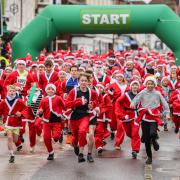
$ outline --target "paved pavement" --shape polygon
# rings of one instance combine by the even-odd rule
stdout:
[[[30,153],[28,149],[27,143],[21,152],[16,152],[16,161],[13,165],[8,163],[8,153],[6,145],[6,139],[2,134],[0,137],[0,148],[1,146],[0,157],[1,161],[0,166],[0,180],[70,180],[141,180],[146,179],[161,180],[180,180],[180,141],[177,136],[173,132],[172,127],[169,132],[160,132],[160,150],[153,153],[154,160],[152,166],[145,166],[144,163],[146,157],[145,155],[144,146],[142,143],[142,148],[137,160],[132,160],[131,155],[130,142],[128,138],[126,138],[121,151],[116,151],[112,148],[113,142],[109,141],[105,151],[103,153],[102,157],[98,157],[96,152],[94,152],[95,159],[95,163],[90,164],[86,162],[78,165],[77,158],[73,152],[73,150],[70,146],[65,144],[61,145],[57,143],[53,146],[55,146],[55,159],[53,162],[49,162],[46,160],[47,156],[47,153],[43,143],[39,143],[34,154]],[[26,139],[26,143],[29,141]]]

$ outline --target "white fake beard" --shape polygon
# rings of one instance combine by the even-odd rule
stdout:
[[[103,68],[99,69],[99,68],[94,67],[95,74],[99,76],[101,76],[105,73],[104,72]]]
[[[139,62],[140,68],[144,68],[145,62],[140,62],[139,60],[138,64]]]
[[[32,101],[33,103],[37,103],[36,102],[38,98],[41,93],[42,92],[38,91],[36,93],[35,91]]]

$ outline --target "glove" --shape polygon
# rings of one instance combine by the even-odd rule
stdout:
[[[129,115],[125,115],[125,120],[128,120],[129,119]]]

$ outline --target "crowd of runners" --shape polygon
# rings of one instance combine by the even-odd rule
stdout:
[[[140,48],[136,50],[127,50],[115,52],[111,50],[104,54],[88,54],[82,49],[75,52],[68,50],[59,50],[56,52],[47,52],[43,50],[34,62],[30,54],[28,54],[24,57],[16,59],[11,66],[7,66],[0,70],[0,94],[1,98],[0,107],[0,113],[3,122],[1,128],[7,137],[7,144],[10,156],[8,161],[12,164],[15,160],[14,151],[14,143],[18,152],[23,148],[24,136],[25,132],[29,127],[29,149],[32,154],[35,150],[37,136],[42,136],[48,155],[47,160],[54,160],[53,141],[61,143],[66,139],[66,143],[71,144],[77,157],[79,163],[86,161],[84,149],[87,144],[87,162],[94,162],[93,153],[95,148],[99,156],[103,156],[103,151],[107,142],[106,140],[109,136],[114,142],[114,147],[117,151],[121,149],[125,135],[131,139],[132,158],[136,159],[141,147],[144,142],[147,156],[146,164],[152,164],[152,146],[155,151],[159,151],[158,136],[159,125],[163,127],[164,131],[168,131],[168,125],[171,120],[174,124],[174,132],[178,135],[180,124],[180,69],[176,64],[176,60],[172,52],[157,52],[153,50],[146,51]]]

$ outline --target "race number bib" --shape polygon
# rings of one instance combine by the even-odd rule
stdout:
[[[26,77],[22,77],[21,76],[17,77],[17,83],[18,83],[23,87],[27,86],[26,85],[27,78]]]

